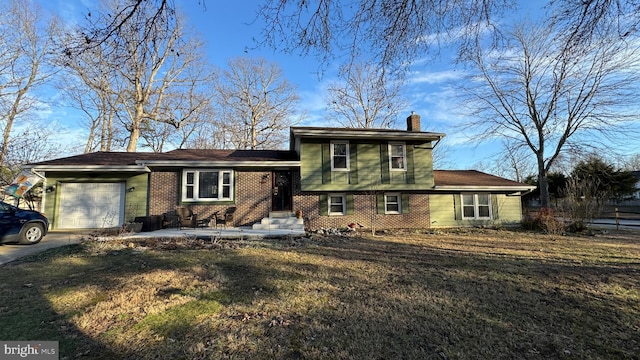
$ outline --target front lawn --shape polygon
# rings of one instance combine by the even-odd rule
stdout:
[[[0,340],[59,340],[62,359],[82,358],[89,359],[227,359],[556,359],[638,359],[640,352],[640,232],[622,231],[590,236],[553,236],[504,230],[462,230],[458,231],[406,232],[375,236],[290,238],[274,240],[201,241],[192,239],[92,242],[53,250],[0,268],[4,277],[0,286]]]

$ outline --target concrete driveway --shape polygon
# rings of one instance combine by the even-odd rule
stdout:
[[[30,255],[52,248],[72,244],[79,243],[80,239],[84,234],[81,232],[73,232],[51,231],[38,244],[32,245],[4,244],[0,245],[0,265],[10,262],[22,257]]]

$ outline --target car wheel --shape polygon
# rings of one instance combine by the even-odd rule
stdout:
[[[27,223],[22,229],[20,234],[20,238],[19,242],[22,244],[36,244],[42,240],[43,236],[43,229],[42,225],[34,223]]]

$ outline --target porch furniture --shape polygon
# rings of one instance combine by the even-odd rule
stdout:
[[[176,212],[178,216],[178,229],[182,229],[183,227],[187,227],[196,228],[197,224],[197,214],[194,214],[190,207],[185,207],[181,206],[176,208]]]
[[[163,223],[165,220],[165,215],[149,215],[151,216],[139,217],[135,217],[134,221],[142,223],[142,231],[145,232],[158,230],[163,228]]]
[[[211,223],[215,220],[216,214],[219,212],[215,212],[211,215],[203,218],[198,218],[197,221],[197,227],[202,228],[207,228],[211,226]]]
[[[219,211],[214,212],[215,222],[215,226],[217,229],[218,224],[222,224],[226,229],[227,225],[227,224],[231,224],[233,227],[234,221],[234,214],[236,210],[236,207],[230,207],[221,215],[219,215]]]
[[[168,228],[173,228],[178,226],[178,219],[177,212],[175,211],[169,211],[171,212],[166,212],[162,214],[163,217],[161,225],[163,229]]]

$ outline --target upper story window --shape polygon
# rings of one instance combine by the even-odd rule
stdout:
[[[345,141],[337,142],[339,141],[331,141],[331,165],[333,171],[349,171],[349,143]]]
[[[404,143],[389,143],[389,149],[390,169],[397,171],[402,171],[406,170],[406,147]]]
[[[384,193],[385,209],[385,214],[401,214],[402,210],[401,197],[399,193]]]
[[[182,192],[182,201],[210,201],[233,200],[233,172],[230,170],[195,170],[189,169],[183,171]]]
[[[462,199],[462,219],[491,219],[491,197],[489,193],[468,193],[461,195]]]

